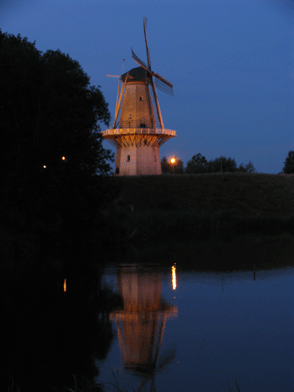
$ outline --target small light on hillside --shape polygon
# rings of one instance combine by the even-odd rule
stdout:
[[[66,160],[65,156],[62,156],[62,160],[65,161]]]

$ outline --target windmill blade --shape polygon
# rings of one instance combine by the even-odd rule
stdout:
[[[173,87],[173,85],[164,78],[158,74],[157,74],[153,72],[152,71],[152,76],[154,76],[159,80],[164,83],[172,89]]]
[[[147,68],[146,64],[136,56],[132,49],[132,58],[144,69],[149,73],[149,75],[153,76],[156,78],[155,81],[156,87],[157,87],[162,91],[170,95],[174,95],[173,90],[173,85],[164,78],[158,74],[154,73],[154,72]]]
[[[161,124],[160,120],[158,116],[157,107],[155,98],[152,86],[150,83],[148,87],[149,91],[151,100],[152,107],[154,108],[154,112],[155,122],[153,128],[161,128]]]
[[[146,64],[141,60],[136,55],[132,49],[131,48],[132,52],[132,58],[141,66],[146,70],[149,71],[149,69],[148,69]]]
[[[157,88],[162,91],[168,94],[173,96],[174,94],[172,84],[171,86],[167,84],[161,80],[157,78],[155,78],[155,82],[156,88]]]
[[[151,78],[151,85],[155,101],[157,112],[158,117],[160,124],[161,129],[164,130],[164,127],[162,118],[159,104],[156,91],[155,85],[152,80]]]
[[[144,32],[146,48],[147,57],[148,65],[149,70],[151,71],[151,61],[149,51],[147,37],[147,32],[146,28],[147,24],[147,20],[144,15],[143,18],[143,22]]]

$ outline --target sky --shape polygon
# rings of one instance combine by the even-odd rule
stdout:
[[[164,144],[160,149],[161,157],[175,155],[185,163],[199,152],[209,160],[222,156],[234,158],[238,164],[252,162],[259,173],[281,173],[288,152],[294,148],[294,2],[290,0],[0,0],[0,29],[4,32],[28,38],[40,51],[60,50],[79,62],[84,71],[90,76],[92,85],[100,86],[109,108],[113,121],[118,79],[106,77],[107,74],[119,75],[138,66],[131,57],[131,47],[139,58],[146,62],[146,53],[143,29],[143,14],[147,19],[147,33],[152,69],[173,84],[174,97],[158,91],[158,96],[165,129],[176,130],[177,136]],[[103,147],[116,151],[106,140]],[[102,125],[101,130],[108,128]]]

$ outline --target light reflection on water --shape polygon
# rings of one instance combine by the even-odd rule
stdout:
[[[131,390],[150,390],[150,385],[155,385],[157,391],[218,391],[235,390],[235,379],[243,392],[268,391],[293,391],[294,387],[293,295],[294,271],[292,267],[274,270],[222,272],[182,272],[177,268],[177,288],[173,290],[174,277],[171,268],[145,268],[138,266],[124,266],[108,269],[105,278],[124,298],[124,308],[112,314],[113,324],[117,332],[117,338],[114,342],[105,362],[99,366],[101,377],[98,381],[119,383],[119,387]],[[113,379],[112,370],[118,379]]]

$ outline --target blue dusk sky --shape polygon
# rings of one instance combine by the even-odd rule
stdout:
[[[36,48],[42,51],[59,49],[77,61],[91,78],[91,85],[100,86],[109,107],[113,121],[118,79],[106,78],[106,74],[121,74],[124,59],[124,72],[138,66],[131,57],[131,47],[142,60],[146,61],[146,55],[143,28],[143,14],[147,19],[147,32],[152,68],[174,85],[174,97],[159,91],[158,95],[165,128],[177,131],[177,137],[168,141],[160,150],[162,156],[176,155],[186,163],[194,154],[201,153],[209,160],[221,156],[235,158],[238,165],[252,161],[258,172],[275,173],[281,172],[289,150],[294,150],[294,6],[292,0],[81,0],[0,0],[0,27],[2,32],[27,37],[29,41],[36,41]],[[104,142],[106,147],[115,151],[108,143]]]

